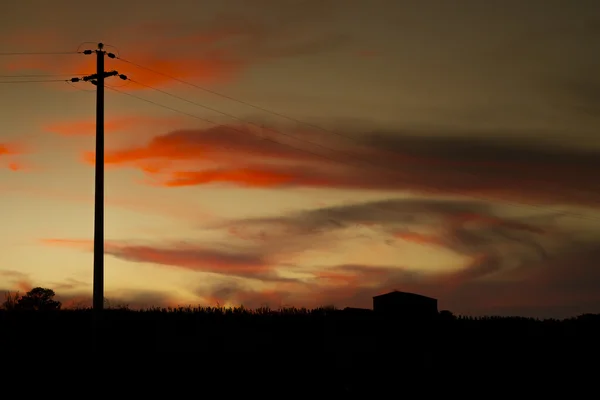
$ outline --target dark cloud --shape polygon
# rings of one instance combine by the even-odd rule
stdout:
[[[332,247],[341,241],[334,234],[359,225],[371,230],[373,240],[384,241],[393,247],[404,241],[437,246],[468,257],[473,261],[465,270],[451,276],[444,275],[446,279],[460,282],[502,273],[508,268],[526,268],[531,264],[549,261],[554,250],[563,237],[555,235],[559,220],[556,215],[545,214],[519,218],[501,216],[495,209],[484,203],[419,199],[401,199],[333,207],[303,212],[279,218],[260,218],[232,221],[215,227],[229,229],[236,237],[252,241],[263,249],[268,241],[271,249],[287,249],[287,243],[292,242],[296,249],[309,249],[319,242],[330,243]],[[425,234],[420,233],[424,228],[433,233]]]
[[[527,135],[517,140],[503,137],[499,134],[480,138],[458,134],[428,135],[425,131],[421,136],[393,133],[376,133],[365,137],[364,144],[374,148],[373,156],[377,155],[382,164],[395,165],[409,169],[416,187],[430,185],[433,189],[469,194],[496,197],[519,197],[526,201],[568,203],[598,206],[600,186],[595,178],[595,171],[600,169],[600,150],[593,148],[578,148],[571,146],[549,144]]]
[[[592,146],[588,148],[554,144],[523,135],[518,139],[503,138],[500,133],[484,132],[480,135],[450,130],[375,132],[355,136],[349,141],[320,134],[322,141],[313,141],[314,132],[296,132],[294,135],[335,150],[329,151],[307,144],[284,142],[300,149],[275,143],[270,135],[262,140],[254,135],[258,132],[242,128],[229,129],[221,127],[213,129],[176,131],[155,137],[145,146],[107,151],[106,162],[112,165],[139,168],[155,180],[156,184],[169,187],[202,185],[218,183],[244,187],[279,188],[305,187],[350,190],[407,191],[439,195],[462,196],[533,205],[549,204],[597,207],[600,200],[600,185],[594,173],[600,169],[600,149]],[[93,161],[93,154],[87,154],[87,161]]]
[[[549,85],[550,89],[545,90],[557,98],[555,102],[556,108],[567,108],[573,112],[581,118],[592,118],[597,121],[600,117],[600,79],[595,77],[584,80],[580,78],[564,79],[560,85]],[[597,66],[600,67],[600,62]]]
[[[271,239],[275,240],[283,235],[295,235],[334,231],[359,225],[377,229],[381,227],[391,233],[409,226],[418,226],[440,224],[453,216],[457,222],[477,219],[489,225],[503,225],[515,228],[537,230],[535,226],[528,226],[526,221],[541,222],[541,217],[528,217],[521,221],[504,220],[494,216],[494,208],[486,202],[417,198],[413,199],[393,199],[320,208],[315,210],[301,211],[278,217],[241,219],[210,225],[209,228],[224,228],[233,229],[234,234],[245,235],[245,237],[263,240]],[[465,232],[461,231],[459,225],[454,225],[454,235],[457,239],[462,235],[464,240],[468,239]],[[543,218],[550,222],[556,220],[556,215],[546,214]]]

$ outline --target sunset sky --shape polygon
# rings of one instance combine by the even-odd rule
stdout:
[[[118,57],[106,59],[106,71],[116,70],[132,80],[106,79],[106,148],[105,289],[108,300],[133,306],[203,305],[371,307],[372,296],[396,289],[439,298],[439,308],[459,313],[561,317],[600,311],[600,134],[600,15],[597,1],[339,0],[104,1],[99,17],[94,16],[97,2],[20,0],[4,5],[0,20],[0,291],[24,291],[36,286],[53,288],[65,305],[83,304],[91,298],[94,181],[95,87],[91,83],[41,82],[5,83],[17,81],[66,79],[95,72],[95,55],[76,54],[101,42]],[[70,54],[14,55],[23,52],[74,52]]]

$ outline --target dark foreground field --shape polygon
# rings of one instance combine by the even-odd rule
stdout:
[[[254,311],[213,309],[154,310],[150,311],[104,310],[101,355],[108,360],[122,360],[135,355],[137,361],[146,358],[160,365],[167,352],[180,355],[179,368],[208,363],[208,367],[233,372],[255,373],[259,371],[267,376],[273,372],[287,371],[295,375],[303,371],[312,377],[300,386],[305,388],[331,385],[330,378],[321,380],[316,377],[335,376],[336,390],[374,390],[375,385],[381,389],[408,383],[414,377],[455,374],[465,377],[491,374],[500,380],[533,379],[549,373],[562,375],[563,380],[598,370],[600,315],[587,315],[562,321],[550,320],[543,321],[520,318],[485,318],[473,319],[447,316],[428,321],[412,321],[372,314],[362,314],[322,309],[316,310]],[[63,310],[51,312],[0,311],[0,338],[5,344],[4,355],[10,353],[66,356],[70,354],[92,353],[92,314],[90,310]]]

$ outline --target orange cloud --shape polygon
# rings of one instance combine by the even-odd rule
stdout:
[[[194,247],[190,248],[185,246],[176,248],[158,248],[147,246],[119,246],[119,249],[109,249],[108,253],[122,259],[139,262],[143,262],[174,266],[197,271],[221,273],[235,275],[259,275],[270,271],[271,267],[267,265],[258,256],[222,252]]]
[[[145,41],[153,46],[145,46],[139,42],[131,46],[125,58],[130,59],[146,68],[140,68],[132,64],[109,58],[105,60],[106,70],[115,70],[147,85],[159,86],[177,83],[163,75],[157,74],[148,70],[155,70],[167,75],[174,76],[180,79],[191,80],[200,84],[229,82],[249,64],[249,60],[243,60],[231,49],[222,49],[206,47],[207,42],[200,37],[182,37],[176,38],[159,36]],[[63,73],[67,71],[88,74],[94,73],[96,68],[96,54],[80,55],[52,57],[33,56],[11,60],[4,65],[5,69],[13,72],[32,71],[40,71],[48,73]],[[203,44],[202,48],[198,47],[193,56],[189,57],[189,46]],[[106,83],[110,86],[112,81],[116,85],[120,85],[121,80],[116,77],[107,79]],[[142,86],[130,84],[126,90],[145,90]],[[96,49],[93,44],[89,43],[79,50]],[[222,34],[218,42],[227,40],[228,35]],[[80,82],[73,84],[81,86],[91,84]],[[111,46],[107,51],[116,52]],[[159,47],[163,51],[156,51]]]
[[[14,144],[0,144],[0,157],[3,156],[18,155],[23,153],[23,151],[22,147]]]
[[[172,85],[178,83],[162,74],[176,77],[180,79],[191,80],[200,84],[215,83],[221,83],[230,81],[245,67],[247,63],[219,53],[213,52],[193,57],[163,55],[158,53],[133,50],[130,56],[136,63],[146,68],[142,68],[107,58],[105,63],[107,71],[114,70],[146,85],[155,86]],[[84,75],[74,77],[81,77],[95,73],[95,54],[89,55],[80,55],[56,57],[52,59],[42,56],[32,56],[9,61],[3,66],[7,70],[14,73],[21,73],[31,71],[38,71],[51,74],[58,74],[70,71]],[[119,86],[124,82],[117,77],[106,78],[106,86]],[[148,90],[145,87],[132,83],[127,86],[127,90]],[[90,83],[82,82],[72,83],[77,87],[88,87],[93,88]],[[154,73],[149,70],[159,71],[163,74]]]
[[[156,246],[138,245],[121,242],[106,241],[104,253],[127,261],[143,263],[150,263],[181,268],[201,272],[208,272],[227,275],[269,280],[278,278],[273,273],[273,268],[263,256],[259,254],[230,251],[222,251],[193,245],[179,244]],[[51,238],[40,240],[44,245],[73,248],[88,251],[93,251],[93,241],[84,239],[62,239]]]
[[[438,237],[434,236],[421,234],[413,232],[396,232],[394,236],[405,241],[425,245],[439,245],[443,243]]]
[[[49,238],[45,238],[40,240],[42,244],[51,246],[60,247],[77,248],[87,250],[93,250],[93,241],[84,239],[69,239]]]
[[[20,162],[16,162],[12,161],[14,162],[9,162],[5,164],[4,163],[4,167],[14,172],[21,172],[26,171],[31,169],[31,168]]]
[[[297,31],[283,32],[277,25],[265,26],[253,20],[229,16],[213,19],[200,27],[165,23],[154,23],[128,26],[112,32],[112,38],[118,38],[119,50],[110,46],[105,49],[146,68],[140,68],[133,64],[110,58],[105,59],[106,70],[116,70],[134,80],[153,86],[179,85],[167,75],[201,84],[210,84],[230,82],[252,65],[278,58],[327,51],[340,44],[336,41],[314,35],[310,38],[298,37]],[[36,70],[50,73],[79,72],[89,74],[95,71],[95,54],[87,55],[78,54],[58,57],[32,56],[9,60],[3,67],[15,72]],[[24,35],[22,41],[30,43],[44,42],[45,34],[56,36],[56,32],[36,32]],[[147,88],[131,83],[126,90],[143,90]],[[78,50],[95,49],[94,43],[88,43]],[[119,79],[114,77],[107,80],[107,86],[114,82],[118,86]],[[55,43],[68,42],[68,34],[63,39],[51,41]],[[285,46],[279,43],[283,35],[290,39],[284,40]],[[145,41],[133,40],[142,36]],[[79,82],[74,85],[91,85]],[[160,75],[149,70],[160,71]],[[13,41],[14,46],[21,41]],[[73,43],[73,52],[77,45]]]
[[[163,184],[168,187],[191,186],[219,182],[233,183],[240,186],[265,188],[274,187],[278,187],[287,184],[293,183],[295,178],[293,174],[264,170],[239,169],[235,170],[219,170],[186,172],[176,172],[172,174],[172,178]]]
[[[5,282],[9,282],[13,286],[9,288],[3,287],[3,289],[10,289],[17,290],[22,292],[26,292],[32,289],[33,285],[30,276],[27,274],[19,271],[5,270],[0,270],[0,277],[2,277]]]
[[[10,162],[8,166],[12,171],[17,171],[24,170],[25,168],[23,165],[15,162]]]
[[[105,164],[140,166],[140,162],[163,160],[171,161],[220,162],[226,162],[230,165],[242,156],[247,160],[263,160],[267,158],[282,161],[298,160],[313,161],[323,160],[318,157],[268,140],[262,140],[257,137],[252,130],[242,126],[219,126],[214,128],[191,130],[179,130],[153,138],[146,146],[142,146],[119,150],[106,150],[105,155]],[[94,152],[86,152],[83,157],[87,162],[93,164],[95,157]]]
[[[214,128],[193,130],[179,130],[155,137],[147,145],[106,151],[105,159],[107,165],[136,168],[155,175],[153,184],[169,187],[198,185],[219,182],[246,187],[309,187],[335,189],[405,191],[443,195],[460,195],[514,202],[552,203],[581,205],[597,207],[600,188],[592,171],[600,170],[600,153],[569,148],[551,148],[537,144],[503,143],[482,139],[471,145],[461,138],[432,139],[427,137],[409,137],[400,134],[378,135],[365,134],[357,142],[365,144],[342,152],[334,152],[343,142],[328,141],[326,146],[334,150],[328,153],[323,151],[324,158],[315,155],[316,149],[308,144],[291,147],[271,140],[260,140],[248,128],[219,126]],[[86,163],[94,163],[93,151],[83,155]],[[313,132],[296,135],[310,136]],[[527,161],[513,162],[513,158]],[[335,163],[326,158],[340,161]]]
[[[6,168],[14,172],[27,170],[31,168],[27,166],[20,160],[15,159],[26,153],[25,145],[19,144],[14,143],[10,144],[4,143],[6,144],[0,144],[0,159],[3,163]]]

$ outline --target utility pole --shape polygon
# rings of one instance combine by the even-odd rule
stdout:
[[[96,73],[82,78],[72,78],[71,82],[86,81],[96,85],[97,90],[96,109],[96,133],[95,156],[95,196],[94,221],[93,298],[94,334],[100,326],[100,320],[104,304],[104,82],[107,77],[118,76],[125,81],[127,76],[120,74],[115,70],[108,72],[104,71],[105,65],[105,61],[104,57],[115,58],[114,53],[107,53],[104,49],[104,45],[99,42],[97,50],[85,50],[82,54],[89,55],[95,52],[97,57],[96,63],[97,69]],[[94,343],[97,343],[97,336],[95,335]]]

